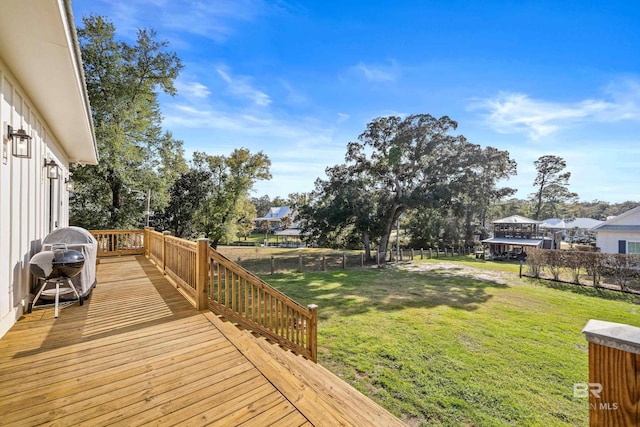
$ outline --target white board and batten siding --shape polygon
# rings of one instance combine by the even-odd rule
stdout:
[[[54,229],[69,225],[69,197],[64,180],[69,178],[69,163],[97,164],[98,158],[97,148],[70,0],[39,0],[35,2],[20,0],[2,0],[3,11],[0,15],[0,133],[2,144],[0,151],[0,339],[28,307],[33,279],[29,271],[28,263],[32,256],[40,250],[42,240]],[[7,128],[10,124],[14,130],[24,129],[31,137],[31,159],[13,157]],[[59,179],[47,179],[45,160],[54,160],[60,169]]]
[[[640,244],[640,206],[615,217],[591,229],[593,231],[597,233],[596,240],[596,246],[604,253],[608,253],[615,254],[619,253],[628,254],[639,254]]]
[[[42,239],[54,228],[68,226],[68,193],[65,189],[64,180],[69,177],[68,170],[69,163],[66,155],[58,146],[47,125],[33,106],[28,96],[13,76],[4,62],[0,61],[1,98],[0,103],[0,120],[3,144],[0,159],[0,338],[21,315],[28,302],[31,278],[28,269],[28,263],[31,256],[40,250]],[[11,142],[7,137],[7,125],[12,126],[15,130],[23,129],[33,137],[31,159],[13,157],[11,151]],[[53,159],[61,169],[60,178],[56,180],[48,180],[44,166],[45,159]]]

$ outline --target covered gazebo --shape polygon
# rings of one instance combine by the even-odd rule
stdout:
[[[525,247],[544,247],[544,234],[540,229],[541,222],[518,215],[514,215],[491,222],[493,226],[493,237],[482,241],[485,246],[489,248],[491,258],[499,258],[516,257],[519,253],[526,252]]]

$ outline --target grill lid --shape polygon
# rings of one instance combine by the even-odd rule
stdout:
[[[53,249],[39,252],[32,257],[29,263],[31,273],[38,278],[47,279],[66,277],[70,278],[80,273],[84,265],[85,259],[82,253],[74,250],[60,249]]]

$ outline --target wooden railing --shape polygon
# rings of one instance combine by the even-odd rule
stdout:
[[[143,230],[91,230],[90,233],[97,239],[97,256],[110,256],[143,254],[145,249],[144,236]]]
[[[196,243],[171,236],[168,232],[161,233],[148,228],[143,231],[92,231],[99,244],[98,256],[133,254],[144,254],[165,274],[169,277],[179,291],[199,310],[209,309],[255,332],[263,335],[275,341],[281,345],[316,362],[317,358],[317,305],[311,305],[304,307],[253,274],[209,247],[209,239],[199,239]]]
[[[174,282],[186,298],[195,306],[199,308],[196,299],[197,284],[196,281],[196,272],[197,243],[166,235],[164,241],[164,271]]]
[[[273,339],[283,346],[312,360],[317,362],[317,305],[305,307],[299,304],[248,271],[228,259],[209,247],[208,266],[208,279],[209,287],[208,300],[211,310],[219,313],[254,331]]]
[[[162,265],[164,257],[163,252],[165,248],[164,245],[164,238],[163,233],[155,231],[151,229],[145,229],[145,254],[147,257],[158,265]]]
[[[594,320],[590,320],[583,330],[589,343],[589,370],[588,383],[574,384],[574,397],[589,398],[589,414],[590,426],[624,426],[639,425],[640,419],[640,337],[640,328],[623,324]]]

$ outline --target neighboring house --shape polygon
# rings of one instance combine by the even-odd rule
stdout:
[[[564,231],[567,227],[566,223],[563,219],[555,218],[552,218],[541,221],[539,228],[548,231],[553,232]]]
[[[558,234],[559,232],[564,240],[577,241],[575,242],[589,243],[593,237],[589,231],[592,228],[602,223],[602,221],[589,218],[579,218],[569,221],[557,218],[551,218],[542,221],[540,225],[540,229],[544,230],[546,236],[554,238],[554,242],[557,241]]]
[[[577,218],[566,223],[567,237],[571,239],[574,242],[587,243],[591,243],[595,242],[595,234],[589,230],[603,223],[603,221],[590,218]]]
[[[596,240],[596,246],[604,253],[640,254],[640,206],[630,210],[591,228],[591,231],[597,233]]]
[[[297,247],[303,245],[301,238],[301,229],[299,228],[299,224],[296,220],[297,212],[292,210],[289,206],[283,206],[279,207],[271,207],[266,216],[255,219],[258,230],[261,230],[262,221],[268,221],[270,224],[270,229],[276,237],[282,237],[282,242],[276,241],[276,245],[284,245]],[[288,224],[284,228],[284,218],[289,218]]]
[[[291,210],[290,206],[282,206],[278,207],[271,207],[265,216],[256,219],[256,225],[259,230],[263,221],[268,221],[270,225],[270,230],[277,230],[282,228],[283,224],[283,219],[286,217],[290,218],[291,222],[287,228],[292,227],[295,216],[295,212]]]
[[[550,218],[552,219],[543,220],[539,226],[539,227],[544,233],[544,237],[551,239],[551,248],[556,249],[560,249],[561,247],[562,240],[564,240],[566,236],[567,223],[565,220],[557,218]]]
[[[525,247],[550,247],[550,239],[545,246],[544,232],[540,228],[541,222],[518,215],[507,217],[492,222],[494,237],[483,240],[482,243],[489,247],[491,256],[501,256],[504,254],[516,254],[522,252],[526,252]]]
[[[0,18],[0,124],[3,144],[0,165],[0,337],[4,335],[22,314],[29,302],[32,280],[28,266],[30,258],[40,250],[43,238],[54,229],[68,225],[69,175],[69,165],[75,162],[89,164],[97,164],[98,157],[80,53],[69,0],[40,0],[36,2],[20,0],[3,0]]]

